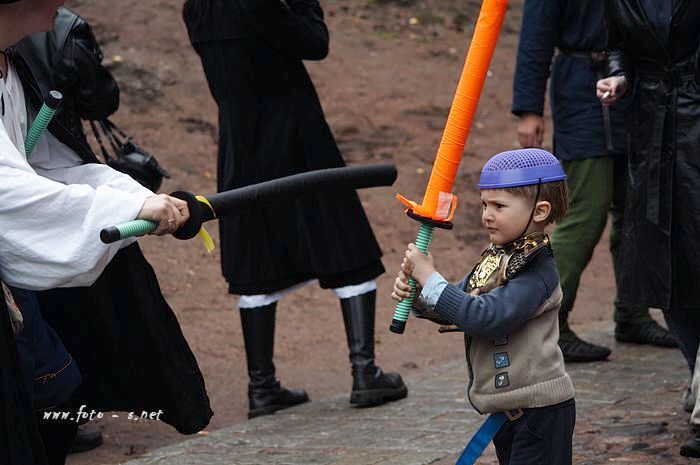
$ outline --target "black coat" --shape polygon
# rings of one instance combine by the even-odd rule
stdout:
[[[323,12],[316,0],[242,0],[238,1],[190,0],[185,5],[183,14],[193,44],[200,56],[211,92],[219,107],[219,126],[218,189],[227,190],[302,172],[345,165],[325,118],[317,95],[302,59],[321,60],[328,54],[328,32],[323,21]],[[335,195],[312,194],[268,205],[256,205],[249,209],[220,219],[222,267],[232,293],[243,294],[270,293],[313,278],[319,278],[323,287],[337,287],[364,282],[382,274],[381,253],[356,193],[352,191]]]
[[[164,412],[158,419],[176,428],[181,434],[193,434],[206,427],[213,414],[197,362],[182,332],[176,317],[161,293],[155,272],[142,254],[138,244],[132,244],[118,252],[94,284],[87,287],[60,288],[37,292],[42,314],[48,324],[54,329],[78,364],[84,379],[71,402],[76,409],[85,404],[88,410],[133,412],[140,417],[142,412]]]
[[[632,101],[626,120],[629,139],[629,183],[624,231],[624,262],[619,291],[621,300],[626,303],[668,308],[672,305],[683,307],[700,307],[700,249],[696,245],[700,232],[700,91],[697,56],[700,39],[700,1],[680,0],[674,3],[672,21],[666,28],[651,23],[641,0],[606,0],[606,19],[609,31],[610,65],[611,75],[627,74]],[[661,36],[659,30],[671,31]]]

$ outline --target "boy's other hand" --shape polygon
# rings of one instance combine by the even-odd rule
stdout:
[[[402,268],[404,272],[415,280],[422,287],[424,286],[426,281],[435,270],[434,259],[430,253],[426,254],[419,250],[415,244],[409,243],[408,249],[405,253],[405,259]]]
[[[404,298],[408,298],[410,295],[411,287],[408,281],[408,277],[404,271],[400,271],[395,281],[393,291],[391,295],[392,299],[400,303]],[[404,266],[402,263],[402,269]]]
[[[544,119],[541,115],[534,113],[524,113],[520,118],[517,129],[519,142],[523,148],[540,148],[543,142],[545,129]]]

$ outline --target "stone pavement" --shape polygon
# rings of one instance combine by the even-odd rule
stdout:
[[[124,465],[236,465],[240,464],[285,465],[309,464],[330,465],[453,465],[468,439],[485,418],[476,414],[465,399],[466,367],[461,360],[422,373],[419,379],[408,379],[409,395],[407,399],[377,408],[367,409],[351,409],[345,396],[318,401],[266,417],[262,417],[188,440],[177,445],[153,451]],[[589,333],[588,338],[615,348],[611,360],[603,363],[569,365],[568,370],[574,381],[578,414],[574,447],[574,463],[580,465],[623,463],[639,465],[654,464],[686,464],[694,461],[678,456],[678,447],[689,436],[688,417],[680,408],[681,393],[688,377],[686,366],[678,350],[614,344],[611,329],[601,326],[599,331]],[[491,445],[478,464],[498,464]]]

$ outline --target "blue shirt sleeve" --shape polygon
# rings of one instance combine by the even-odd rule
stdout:
[[[524,5],[520,35],[513,86],[513,95],[512,112],[518,116],[525,113],[543,114],[547,79],[548,79],[555,45],[558,41],[560,14],[559,0],[526,0]]]
[[[544,302],[550,297],[558,282],[558,275],[555,270],[552,276],[546,276],[547,280],[538,272],[533,270],[523,273],[505,284],[487,293],[476,296],[470,295],[461,288],[450,284],[445,286],[435,306],[436,311],[451,321],[468,335],[477,337],[494,338],[510,334],[532,317]]]
[[[435,307],[442,292],[448,283],[441,274],[436,271],[431,274],[431,275],[426,281],[419,297],[419,303],[429,310],[434,310]]]

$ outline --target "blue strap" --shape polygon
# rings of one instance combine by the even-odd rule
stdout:
[[[455,465],[473,465],[481,455],[485,449],[507,420],[505,412],[497,412],[490,415],[488,419],[484,422],[470,440]]]

